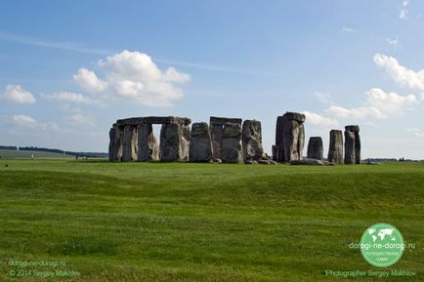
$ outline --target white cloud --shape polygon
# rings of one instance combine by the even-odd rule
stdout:
[[[412,94],[404,96],[393,92],[386,93],[381,89],[377,88],[373,88],[367,92],[367,101],[370,106],[378,109],[388,115],[393,114],[397,114],[401,113],[406,110],[410,109],[411,107],[419,102],[417,98]]]
[[[385,38],[386,43],[387,43],[392,46],[395,47],[397,47],[399,43],[399,41],[400,40],[396,39]]]
[[[329,118],[319,114],[310,112],[308,111],[304,111],[303,114],[305,114],[307,119],[307,122],[311,124],[316,126],[332,128],[340,126],[337,120]]]
[[[80,68],[77,73],[73,75],[73,79],[79,86],[88,91],[93,93],[100,92],[101,92],[107,89],[108,84],[105,82],[99,79],[96,74],[92,71],[88,70],[84,68]]]
[[[95,126],[95,120],[91,117],[84,115],[80,113],[76,113],[66,120],[72,124],[81,125]]]
[[[402,7],[399,13],[399,18],[403,20],[408,20],[409,12],[408,5],[409,7],[409,2],[408,0],[404,0],[403,2],[402,0]]]
[[[366,94],[366,101],[363,106],[352,108],[347,108],[340,106],[334,105],[327,109],[328,113],[336,117],[341,118],[368,119],[383,119],[395,115],[401,114],[420,102],[417,97],[412,94],[405,96],[392,92],[387,93],[381,89],[377,88],[371,88]]]
[[[11,120],[15,125],[20,126],[36,129],[47,130],[58,130],[59,126],[54,122],[50,121],[44,122],[40,122],[36,120],[32,117],[27,115],[12,115]]]
[[[416,71],[411,70],[399,64],[399,63],[395,58],[377,53],[373,58],[374,62],[380,67],[386,70],[386,71],[391,77],[395,81],[402,86],[417,90],[424,90],[424,70]]]
[[[409,128],[405,129],[406,132],[411,133],[415,136],[419,138],[424,138],[424,131],[423,131],[418,128],[414,128],[416,127],[412,128]]]
[[[47,95],[44,95],[45,98],[49,100],[54,100],[61,101],[70,102],[78,104],[89,104],[93,102],[91,98],[78,93],[62,91],[60,92]]]
[[[35,119],[30,116],[24,115],[13,115],[12,117],[12,121],[16,124],[18,125],[22,125],[31,127],[35,127],[38,123]]]
[[[330,94],[319,92],[315,92],[314,95],[315,98],[320,102],[324,104],[328,104],[329,105],[334,104],[334,102],[332,96]]]
[[[36,102],[36,100],[32,93],[26,90],[22,87],[19,85],[7,85],[4,94],[0,98],[4,99],[9,102],[14,103],[28,104],[32,104]]]
[[[184,83],[190,80],[190,75],[179,72],[172,66],[165,71],[161,71],[148,55],[140,52],[132,52],[125,50],[120,53],[108,57],[104,60],[98,61],[98,66],[104,74],[104,80],[98,78],[98,76],[92,71],[82,68],[73,77],[76,83],[91,94],[101,93],[105,97],[134,101],[147,106],[170,106],[174,100],[177,100],[183,97],[182,90],[175,85]]]
[[[346,33],[356,33],[357,31],[356,29],[348,27],[342,27],[342,31]]]

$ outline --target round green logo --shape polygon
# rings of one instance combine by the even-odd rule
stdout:
[[[392,265],[399,261],[404,251],[404,241],[401,233],[392,225],[384,223],[379,223],[371,226],[364,232],[361,238],[360,245],[361,253],[365,260],[372,265],[378,267],[387,267]]]

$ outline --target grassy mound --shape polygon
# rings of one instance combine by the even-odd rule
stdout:
[[[422,224],[424,189],[424,165],[420,163],[388,163],[377,166],[360,165],[325,167],[307,167],[283,165],[267,166],[161,163],[114,163],[87,161],[8,161],[8,168],[4,167],[5,160],[0,160],[0,192],[1,198],[0,239],[0,280],[5,281],[316,281],[333,279],[325,276],[325,270],[377,270],[364,261],[359,250],[348,247],[352,243],[358,243],[364,230],[374,223],[387,222],[397,227],[402,233],[406,243],[414,244],[407,248],[401,260],[389,269],[407,269],[417,273],[411,280],[423,279],[424,271]],[[16,261],[41,261],[57,262],[57,266],[13,266]],[[62,276],[34,276],[42,271],[69,270],[75,272]],[[20,270],[30,271],[18,278],[10,277],[10,271]],[[373,278],[356,278],[362,281]]]

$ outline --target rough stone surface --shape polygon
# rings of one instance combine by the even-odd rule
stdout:
[[[122,155],[121,160],[126,162],[129,161],[136,160],[137,158],[137,131],[135,126],[131,125],[125,125],[123,129],[122,150]]]
[[[359,126],[355,125],[350,125],[345,127],[345,161],[344,159],[345,164],[358,164],[360,163],[361,153],[361,145],[359,133]]]
[[[330,133],[330,138],[328,156],[328,161],[335,164],[342,164],[344,163],[343,154],[343,134],[341,130],[331,130]]]
[[[187,125],[191,123],[191,119],[189,118],[184,117],[166,116],[152,116],[148,117],[136,117],[124,119],[121,119],[117,120],[116,124],[120,126],[130,125],[149,124],[182,124]]]
[[[242,139],[243,153],[245,158],[262,157],[264,154],[262,143],[262,135],[261,122],[254,120],[246,120],[243,122],[242,133]]]
[[[299,160],[302,158],[302,154],[304,145],[304,140],[305,136],[303,123],[307,117],[305,115],[300,113],[287,112],[282,116],[277,117],[276,134],[276,142],[275,147],[273,147],[274,160],[281,162],[289,162],[293,160]]]
[[[323,142],[321,137],[310,137],[308,144],[307,153],[307,158],[322,160],[323,158]]]
[[[190,149],[189,154],[189,160],[192,162],[208,162],[213,159],[212,152],[212,143],[208,125],[205,121],[201,123],[193,123],[191,131]]]
[[[110,138],[109,145],[109,161],[113,162],[114,161],[118,161],[120,160],[120,156],[118,154],[120,147],[120,136],[119,128],[117,127],[112,127],[109,132],[109,140]]]
[[[222,137],[222,148],[221,152],[222,156],[222,161],[225,163],[239,163],[243,162],[242,150],[241,137],[241,128],[240,124],[225,124]]]
[[[233,124],[237,124],[241,125],[242,121],[242,119],[238,118],[233,118],[217,117],[211,116],[210,119],[210,125],[222,125],[222,126],[226,124],[233,123]]]
[[[213,158],[216,159],[221,159],[222,141],[223,130],[223,126],[221,125],[211,125],[210,129],[210,133],[212,142],[212,146]]]
[[[157,142],[156,137],[154,136],[152,124],[140,124],[137,126],[138,134],[138,156],[137,161],[149,161],[153,160],[155,161],[159,160],[159,146]]]
[[[160,144],[160,149],[161,161],[167,161],[165,162],[174,161],[187,161],[189,156],[188,157],[190,134],[190,127],[187,125],[176,124],[170,123],[172,124],[163,124],[161,129]]]
[[[350,131],[346,131],[344,132],[345,138],[345,164],[353,164],[355,161],[355,133]]]

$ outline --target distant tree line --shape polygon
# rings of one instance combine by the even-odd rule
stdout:
[[[6,146],[0,145],[0,149],[9,150],[17,150],[19,149],[15,146]]]
[[[55,153],[69,155],[77,157],[98,158],[108,157],[108,153],[96,152],[81,152],[63,151],[65,150],[38,147],[30,146],[25,147],[9,146],[4,146],[0,145],[0,149],[10,150],[31,151],[37,151]]]

